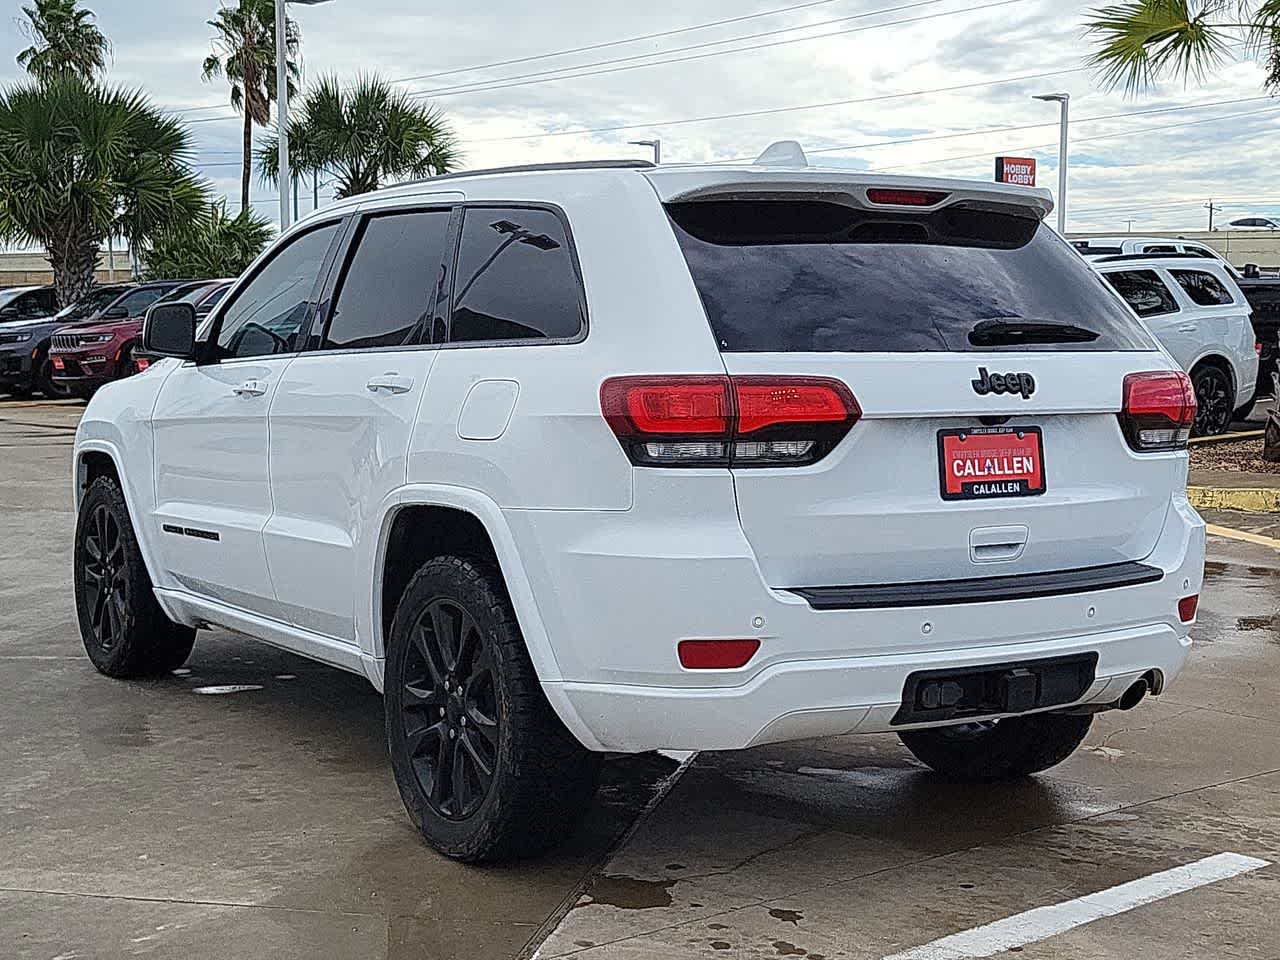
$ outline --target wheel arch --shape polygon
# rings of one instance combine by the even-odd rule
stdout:
[[[485,495],[470,489],[432,485],[403,488],[383,512],[377,544],[372,591],[371,653],[379,660],[385,656],[387,631],[400,593],[419,565],[434,556],[452,553],[493,562],[499,570],[540,681],[560,679],[560,673],[512,533],[497,503]],[[431,532],[421,537],[424,528]]]
[[[363,651],[367,673],[376,687],[382,689],[382,667],[385,657],[386,626],[395,612],[389,598],[403,571],[388,577],[388,561],[397,557],[393,550],[393,535],[399,536],[397,522],[403,525],[401,531],[420,531],[422,525],[448,517],[465,539],[452,541],[452,550],[461,543],[490,552],[482,555],[497,564],[533,666],[553,711],[586,749],[599,751],[603,748],[566,697],[559,683],[561,673],[512,531],[495,500],[475,490],[444,485],[412,485],[399,490],[384,502],[373,559],[368,622],[369,650]],[[415,541],[416,551],[408,556],[424,560],[449,550],[440,547],[448,541],[425,539]],[[421,565],[410,562],[409,576]]]

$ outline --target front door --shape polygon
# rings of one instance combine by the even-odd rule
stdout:
[[[266,556],[282,613],[300,628],[343,641],[357,643],[358,590],[369,590],[383,502],[406,481],[406,456],[426,381],[437,354],[430,348],[435,307],[445,292],[445,249],[451,212],[444,208],[371,213],[358,227],[332,293],[321,300],[333,304],[332,315],[323,319],[315,351],[302,354],[286,370],[270,412],[272,515],[264,530]]]
[[[268,476],[268,412],[284,373],[295,358],[310,319],[325,259],[339,229],[336,220],[286,240],[228,300],[209,333],[212,341],[198,363],[186,363],[166,378],[153,413],[156,507],[152,521],[164,573],[190,592],[262,615],[281,618],[268,571],[262,535],[272,507]]]

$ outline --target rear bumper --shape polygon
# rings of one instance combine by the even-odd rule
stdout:
[[[1076,703],[1109,703],[1146,672],[1156,670],[1162,688],[1179,674],[1189,653],[1189,626],[1178,619],[1177,600],[1201,591],[1205,545],[1203,522],[1180,494],[1171,501],[1162,535],[1144,564],[1161,572],[1160,579],[1131,585],[991,602],[937,603],[856,609],[816,610],[798,594],[765,586],[735,516],[719,519],[695,498],[682,504],[690,511],[638,536],[626,514],[507,511],[518,543],[540,542],[541,550],[521,550],[541,619],[552,642],[559,676],[543,676],[543,690],[566,723],[589,748],[629,752],[657,749],[735,749],[774,741],[889,730],[910,673],[1091,653],[1099,654],[1095,682]],[[676,647],[681,639],[758,637],[761,649],[745,667],[734,670],[686,670],[679,663]]]
[[[1191,639],[1163,623],[1144,627],[1030,643],[978,647],[896,657],[873,657],[777,663],[742,686],[728,689],[667,688],[613,684],[554,683],[554,697],[562,697],[589,728],[593,739],[604,749],[616,751],[737,749],[773,742],[848,734],[885,732],[914,728],[890,723],[900,707],[907,676],[919,670],[959,669],[1013,661],[1092,653],[1100,656],[1095,682],[1077,703],[1113,703],[1142,675],[1154,669],[1166,684],[1182,670],[1190,650]]]

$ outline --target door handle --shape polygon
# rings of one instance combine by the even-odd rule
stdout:
[[[233,388],[233,393],[242,397],[256,397],[264,395],[267,391],[267,385],[261,381],[255,379],[251,379],[237,387]]]
[[[405,377],[393,372],[389,372],[382,375],[373,377],[367,382],[366,387],[370,392],[378,393],[381,389],[391,394],[401,394],[409,392],[413,386],[415,380],[411,377]]]
[[[1194,324],[1185,324],[1178,326],[1177,331],[1183,333],[1193,333],[1197,331],[1197,326]]]

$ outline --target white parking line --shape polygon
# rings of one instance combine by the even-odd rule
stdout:
[[[1050,906],[1037,908],[988,924],[945,937],[884,959],[887,960],[967,960],[991,956],[1007,950],[1037,942],[1099,919],[1120,914],[1149,903],[1268,866],[1271,862],[1234,853],[1223,853],[1091,894]]]

